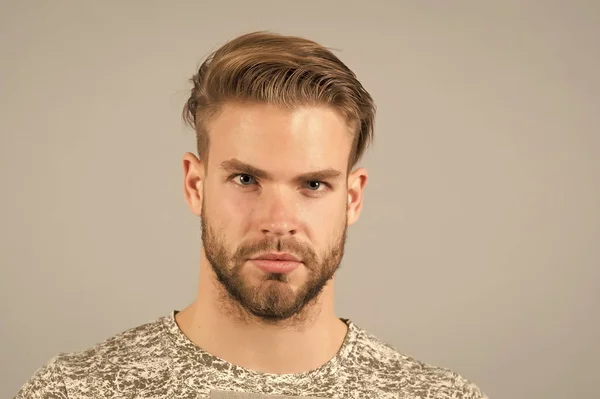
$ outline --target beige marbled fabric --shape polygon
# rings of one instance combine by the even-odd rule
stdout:
[[[36,372],[17,394],[17,398],[209,398],[211,391],[230,391],[269,395],[306,396],[325,398],[449,398],[480,399],[485,397],[476,386],[452,371],[425,364],[400,353],[348,320],[344,320],[350,328],[338,355],[319,368],[305,373],[281,375],[261,373],[245,369],[213,356],[194,345],[179,329],[174,318],[176,311],[167,316],[121,333],[85,351],[58,355]]]

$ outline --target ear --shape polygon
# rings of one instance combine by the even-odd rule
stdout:
[[[203,186],[205,175],[205,164],[197,158],[194,154],[187,152],[183,158],[184,180],[184,191],[185,199],[192,213],[197,216],[201,215],[203,196]]]
[[[368,179],[368,175],[366,169],[362,168],[358,168],[351,173],[348,177],[348,203],[347,207],[348,225],[354,224],[359,218],[362,207],[362,202],[364,190]]]

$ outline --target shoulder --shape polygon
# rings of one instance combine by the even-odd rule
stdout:
[[[79,373],[91,370],[97,370],[110,365],[128,366],[150,361],[160,355],[164,347],[161,341],[165,340],[163,317],[154,321],[127,330],[113,336],[83,351],[62,354],[58,357],[63,375],[70,377],[77,377]]]
[[[113,381],[119,377],[131,371],[143,369],[150,371],[161,367],[167,346],[161,342],[165,339],[163,318],[126,330],[84,350],[70,353],[62,353],[49,361],[32,376],[23,386],[17,395],[16,399],[29,398],[46,398],[86,397],[82,392],[94,396],[94,386],[105,381]]]
[[[54,357],[42,367],[35,371],[32,377],[24,384],[16,395],[14,399],[45,398],[67,398],[66,388],[61,374],[59,363],[59,357]]]
[[[449,369],[432,365],[403,354],[390,344],[382,341],[375,336],[359,328],[357,336],[356,360],[362,364],[366,364],[368,368],[367,375],[372,375],[374,385],[386,384],[388,389],[394,387],[408,396],[438,398],[481,399],[486,398],[480,389],[470,380]]]

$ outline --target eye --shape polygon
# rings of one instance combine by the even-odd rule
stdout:
[[[242,186],[248,186],[254,184],[256,184],[256,179],[252,176],[248,174],[238,174],[233,176],[233,180],[238,184]]]
[[[319,181],[308,181],[307,183],[307,187],[312,191],[318,191],[322,186],[326,185],[326,183]]]

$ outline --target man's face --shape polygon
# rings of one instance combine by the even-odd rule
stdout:
[[[351,135],[344,119],[334,110],[324,107],[304,107],[284,109],[262,104],[227,104],[219,115],[209,124],[210,144],[208,163],[202,189],[202,238],[205,255],[220,282],[231,296],[243,309],[265,321],[274,321],[287,319],[299,313],[311,300],[316,298],[328,281],[332,278],[342,259],[346,237],[348,196],[346,171],[351,144]],[[251,259],[268,252],[289,253],[300,259],[301,264],[287,272],[266,271]]]

